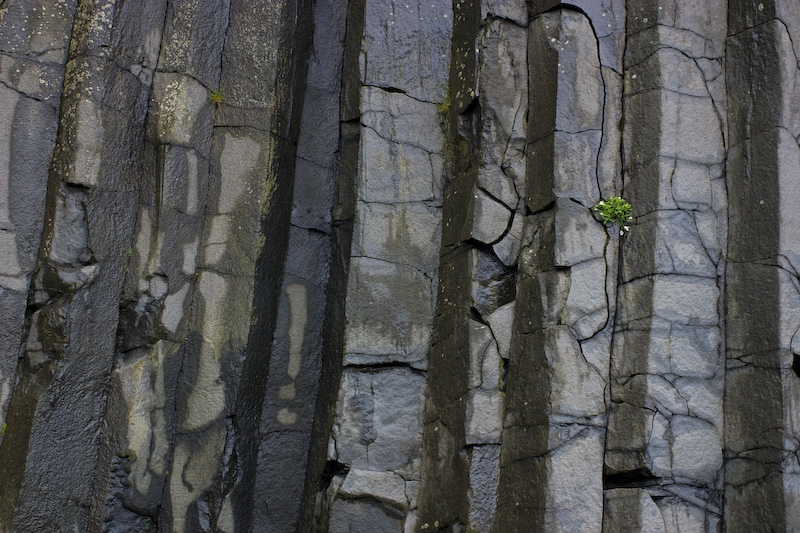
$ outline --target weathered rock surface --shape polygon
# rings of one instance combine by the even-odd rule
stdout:
[[[200,1],[8,0],[0,3],[0,517],[0,531],[287,532],[710,532],[799,531],[800,520],[800,13],[790,0],[575,0],[407,0]],[[613,195],[631,200],[634,216],[622,226],[604,223],[592,207]]]

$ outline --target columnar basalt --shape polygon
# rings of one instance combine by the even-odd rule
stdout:
[[[0,6],[0,295],[0,531],[348,532],[679,531],[800,531],[800,166],[798,94],[800,14],[789,0],[428,0],[176,1],[8,0]],[[605,224],[594,206],[617,195],[633,203],[631,220]]]
[[[618,323],[612,355],[611,406],[606,471],[615,488],[607,495],[606,525],[623,529],[630,516],[638,514],[637,523],[644,524],[661,516],[667,526],[716,531],[721,516],[723,354],[721,341],[722,282],[726,199],[724,176],[724,88],[721,80],[724,33],[725,5],[712,3],[704,6],[677,5],[675,9],[663,9],[656,1],[628,5],[628,29],[638,28],[626,45],[624,103],[625,192],[635,207],[636,231],[626,238],[621,255]]]

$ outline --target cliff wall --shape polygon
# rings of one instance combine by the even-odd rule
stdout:
[[[452,0],[3,0],[0,11],[0,531],[215,532],[529,532],[743,532],[800,531],[800,11],[791,0]],[[616,195],[632,202],[632,219],[605,225],[593,206]]]

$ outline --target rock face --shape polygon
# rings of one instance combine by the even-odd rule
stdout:
[[[551,0],[303,0],[243,1],[7,0],[0,3],[0,403],[0,531],[213,532],[737,532],[800,531],[800,14],[791,0],[578,0],[567,5]],[[611,196],[624,196],[634,205],[628,231],[604,222],[592,207]]]

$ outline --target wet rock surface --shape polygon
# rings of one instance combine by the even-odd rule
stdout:
[[[789,0],[682,1],[420,0],[180,1],[0,1],[0,422],[0,531],[302,532],[725,531],[800,531],[800,99],[800,15]],[[633,206],[631,220],[604,224],[594,205],[612,196],[624,196]]]

